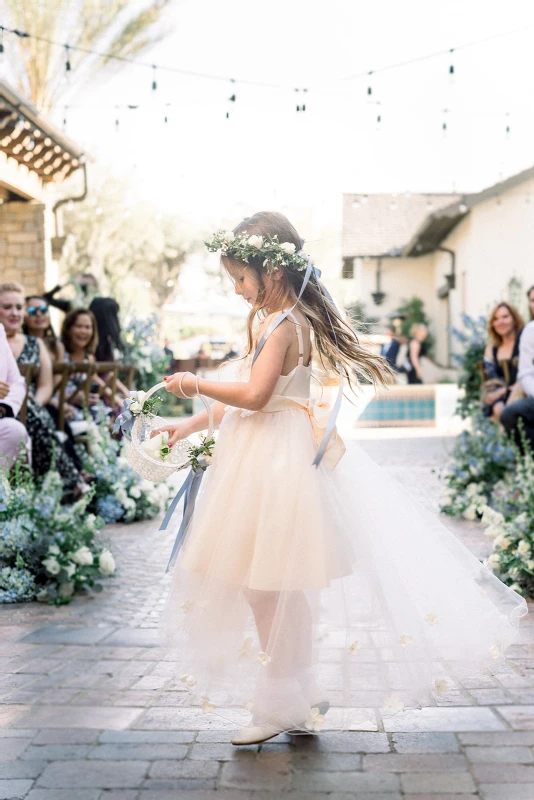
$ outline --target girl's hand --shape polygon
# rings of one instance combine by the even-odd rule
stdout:
[[[4,399],[7,396],[9,392],[9,388],[10,388],[8,383],[1,381],[0,382],[0,399]]]
[[[166,391],[172,393],[176,396],[183,399],[184,395],[190,399],[192,398],[196,391],[196,383],[195,376],[191,373],[185,372],[178,372],[173,375],[164,378]]]
[[[162,432],[168,432],[169,436],[168,443],[171,448],[177,441],[187,438],[191,432],[188,421],[181,421],[176,423],[167,425],[151,432],[151,438]]]

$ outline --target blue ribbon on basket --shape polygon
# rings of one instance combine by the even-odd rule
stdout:
[[[199,489],[207,466],[204,461],[204,456],[199,456],[198,461],[201,467],[192,468],[182,486],[171,503],[167,511],[159,530],[162,531],[166,530],[176,508],[183,496],[184,504],[182,521],[175,540],[167,567],[166,572],[174,565],[181,544],[186,530],[192,518]]]
[[[123,410],[120,415],[116,418],[112,433],[115,434],[120,430],[130,442],[132,438],[131,432],[135,418],[130,409],[131,404],[135,398],[125,398],[123,405]]]

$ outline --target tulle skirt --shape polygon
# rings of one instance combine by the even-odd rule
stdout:
[[[525,600],[505,586],[438,521],[407,496],[403,488],[354,444],[334,470],[311,466],[316,451],[307,411],[296,408],[273,413],[229,411],[222,422],[212,465],[207,470],[174,570],[163,622],[177,665],[177,678],[185,703],[231,719],[237,725],[260,724],[297,732],[364,727],[374,708],[384,715],[435,703],[438,695],[457,687],[465,678],[487,670],[503,659],[507,647],[516,639],[519,618],[527,612]]]

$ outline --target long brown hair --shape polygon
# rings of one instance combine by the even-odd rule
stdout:
[[[313,272],[298,306],[308,319],[313,330],[314,344],[323,367],[345,377],[351,386],[355,375],[376,385],[386,386],[393,374],[385,359],[370,352],[360,345],[357,335],[342,317],[336,307],[325,295]],[[232,257],[222,256],[223,265],[234,263],[249,270],[259,287],[257,298],[249,314],[247,323],[248,345],[247,356],[254,350],[253,324],[257,316],[264,318],[271,313],[282,309],[284,301],[291,296],[299,296],[305,273],[281,268],[280,280],[275,281],[267,299],[264,279],[266,271],[263,265],[263,257],[250,257],[248,263],[239,261]],[[259,212],[238,224],[232,231],[237,235],[246,231],[249,235],[277,236],[280,243],[293,243],[297,251],[301,249],[302,241],[296,230],[285,216],[277,212]]]
[[[85,350],[87,355],[94,354],[98,343],[97,323],[94,314],[89,310],[81,308],[71,311],[64,319],[61,331],[61,338],[66,351],[69,355],[73,352],[72,329],[79,317],[85,315],[91,319],[93,331],[92,336]]]
[[[502,343],[503,339],[494,329],[495,318],[499,309],[506,308],[513,319],[515,332],[516,336],[521,331],[524,326],[524,322],[522,317],[515,307],[508,303],[503,301],[498,304],[493,310],[488,321],[488,334],[494,347],[499,347]]]

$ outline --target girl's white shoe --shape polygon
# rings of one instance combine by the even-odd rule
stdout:
[[[258,726],[249,726],[238,731],[232,739],[232,745],[247,745],[258,744],[268,740],[282,733],[284,729],[275,729],[272,725]]]
[[[287,732],[291,735],[300,731],[287,731],[287,728],[280,728],[274,723],[270,725],[255,725],[249,726],[238,731],[232,739],[232,745],[249,745],[258,744],[268,740],[278,735],[283,732]],[[323,716],[328,712],[330,705],[328,701],[323,701],[315,706]],[[302,728],[306,725],[303,723]]]

